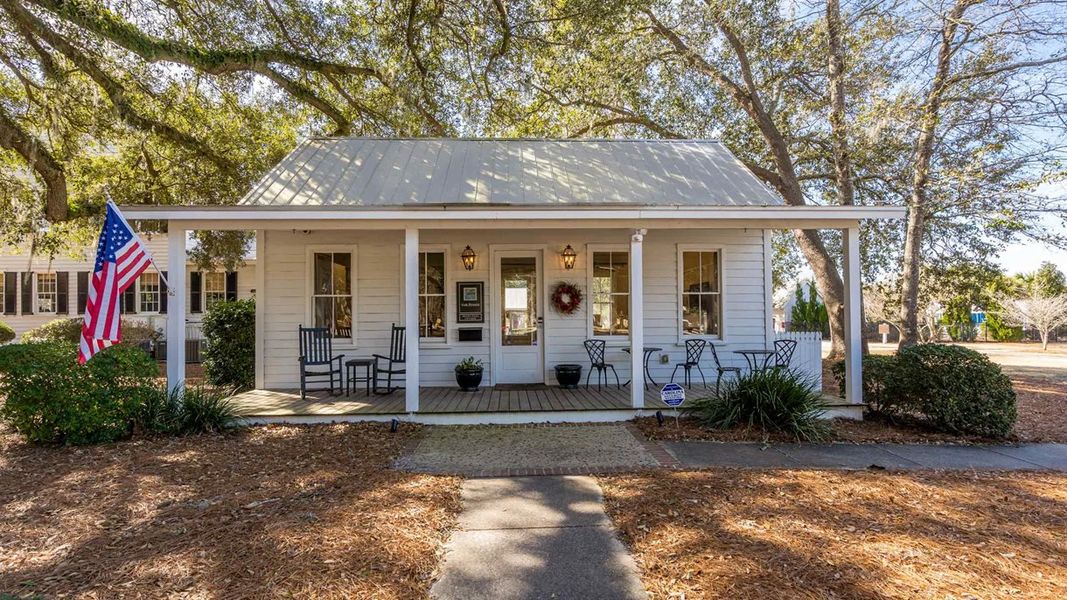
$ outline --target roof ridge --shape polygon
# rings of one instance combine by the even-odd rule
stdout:
[[[399,136],[400,137],[350,135],[344,136],[332,136],[314,135],[306,139],[311,140],[337,141],[344,140],[402,141],[452,141],[495,142],[562,142],[585,143],[604,142],[667,143],[708,143],[723,144],[722,140],[717,138],[556,138],[534,137],[490,137],[470,136],[448,137],[437,136],[429,137]]]

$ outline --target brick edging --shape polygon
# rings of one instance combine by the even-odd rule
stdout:
[[[641,430],[637,426],[633,421],[627,421],[624,426],[652,457],[656,459],[660,466],[664,468],[674,469],[678,469],[683,466],[680,461],[669,452],[657,441],[648,440]]]

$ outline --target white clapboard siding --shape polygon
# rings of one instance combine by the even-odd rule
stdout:
[[[790,362],[790,369],[812,380],[815,384],[815,389],[822,389],[822,360],[821,356],[822,336],[821,332],[784,332],[776,334],[776,340],[793,340],[798,343]]]

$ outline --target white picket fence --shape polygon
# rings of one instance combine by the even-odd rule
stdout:
[[[814,380],[817,389],[822,389],[822,360],[821,356],[822,334],[818,332],[783,332],[775,334],[777,340],[789,339],[797,341],[797,346],[790,362],[790,368],[796,372]]]

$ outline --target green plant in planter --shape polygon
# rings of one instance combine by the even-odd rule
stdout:
[[[476,390],[481,383],[483,372],[483,368],[481,360],[476,359],[472,356],[462,360],[455,368],[456,381],[460,388],[464,390],[471,391]]]
[[[472,355],[460,361],[454,369],[458,372],[479,372],[483,370],[483,365],[481,359],[475,359]]]

